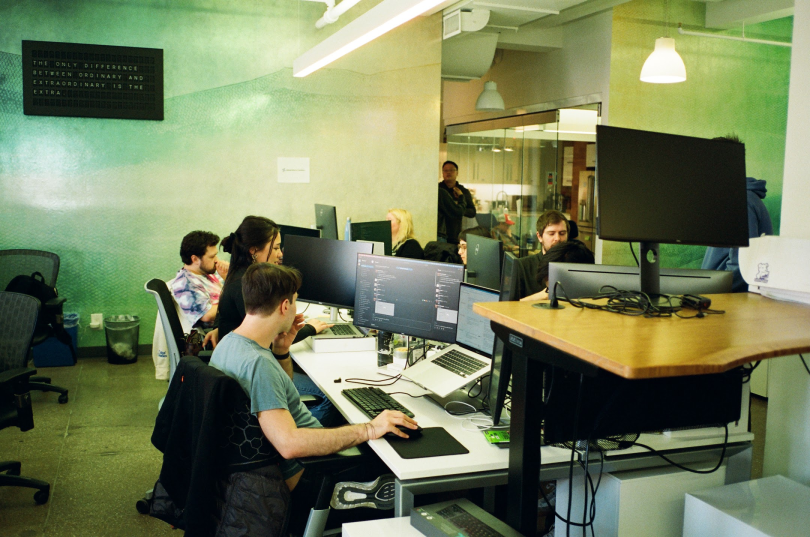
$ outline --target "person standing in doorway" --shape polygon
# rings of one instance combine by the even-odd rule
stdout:
[[[439,241],[457,244],[458,240],[458,235],[462,228],[462,221],[465,216],[471,218],[476,216],[476,209],[470,191],[457,182],[458,166],[455,162],[447,161],[442,165],[442,174],[443,180],[439,182],[438,195],[438,206],[437,235]]]

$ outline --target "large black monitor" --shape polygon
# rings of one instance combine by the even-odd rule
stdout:
[[[502,243],[498,240],[472,235],[467,235],[467,281],[473,284],[497,290],[500,288],[500,273],[503,254]]]
[[[316,238],[320,238],[320,230],[302,227],[283,225],[279,225],[281,240],[281,246],[284,247],[285,243],[285,237],[289,235],[303,236]]]
[[[632,291],[640,291],[639,267],[566,263],[549,263],[549,299],[553,301],[555,297],[578,298],[597,294],[603,286],[612,286],[619,290]],[[733,272],[692,269],[660,269],[660,293],[674,295],[731,293]]]
[[[597,125],[597,160],[596,164],[598,199],[597,233],[602,240],[640,242],[641,256],[640,289],[650,295],[659,295],[659,243],[686,244],[725,247],[748,246],[747,200],[744,145],[739,143]]]
[[[511,375],[511,358],[504,348],[503,342],[496,338],[492,355],[488,400],[489,409],[495,426],[499,423],[502,410]],[[520,269],[518,258],[510,252],[504,253],[502,275],[499,296],[499,301],[514,301],[519,299],[519,287]]]
[[[339,308],[354,308],[356,265],[358,254],[370,254],[373,246],[368,243],[358,243],[290,235],[286,239],[283,261],[284,265],[294,267],[302,273],[303,278],[302,285],[297,294],[300,300]]]
[[[458,318],[460,284],[463,279],[463,266],[452,264],[385,256],[357,255],[356,268],[356,293],[354,299],[354,325],[421,338],[451,343],[455,341]]]
[[[334,206],[315,204],[316,225],[317,229],[321,230],[321,238],[337,240],[338,238],[338,233],[336,213],[336,209]]]
[[[360,240],[365,241],[380,242],[384,244],[385,255],[391,255],[392,247],[392,243],[391,222],[387,220],[379,221],[355,223],[351,223],[351,240],[356,241]]]

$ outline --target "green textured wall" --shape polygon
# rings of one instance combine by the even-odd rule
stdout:
[[[664,2],[660,0],[636,0],[613,8],[609,125],[702,137],[715,137],[734,132],[746,143],[747,175],[767,180],[768,194],[765,200],[777,234],[779,229],[790,65],[790,48],[778,47],[677,34],[677,23],[682,22],[686,30],[709,32],[704,26],[705,4],[688,0],[670,0],[670,36],[675,38],[676,48],[686,65],[687,81],[679,84],[647,84],[639,81],[640,68],[653,49],[656,38],[663,36]],[[699,268],[705,248],[662,244],[662,265],[669,267]],[[792,32],[792,17],[746,27],[746,36],[790,42]],[[627,244],[604,241],[602,262],[606,264],[634,265]],[[741,35],[741,29],[722,32],[729,35]]]
[[[308,226],[314,223],[314,202],[337,205],[339,220],[382,220],[390,207],[403,206],[414,212],[421,241],[428,240],[435,229],[440,87],[441,17],[419,18],[303,80],[292,77],[292,60],[321,38],[313,29],[323,4],[282,0],[217,2],[188,0],[175,2],[136,0],[125,2],[79,0],[71,2],[22,0],[0,4],[0,209],[1,248],[36,248],[57,252],[63,260],[58,289],[68,300],[66,310],[80,313],[84,327],[92,313],[141,315],[141,343],[151,343],[156,310],[153,298],[143,291],[143,283],[154,276],[169,280],[181,265],[178,253],[181,236],[194,229],[208,229],[223,236],[235,229],[246,214],[263,214],[281,223]],[[165,118],[164,122],[25,116],[22,110],[21,43],[23,39],[164,48]],[[301,185],[276,183],[276,157],[311,158],[311,184]],[[103,333],[81,328],[79,346],[104,345]]]

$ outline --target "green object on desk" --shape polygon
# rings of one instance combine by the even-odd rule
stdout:
[[[484,430],[484,435],[487,440],[490,444],[508,444],[510,441],[510,436],[509,431],[495,430]]]

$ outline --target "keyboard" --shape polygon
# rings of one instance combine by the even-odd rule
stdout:
[[[477,372],[489,364],[469,356],[457,350],[452,350],[433,360],[432,363],[462,377],[466,377]]]
[[[352,329],[351,325],[343,324],[336,324],[329,329],[333,335],[344,336],[351,336],[356,335],[356,332]]]
[[[467,535],[470,537],[503,537],[503,534],[493,529],[489,525],[475,517],[458,505],[453,504],[438,511],[436,514],[443,518],[459,529],[463,531],[463,535]]]
[[[412,418],[415,417],[413,413],[379,388],[375,387],[359,387],[357,388],[344,389],[341,393],[368,416],[372,419],[385,410],[394,410],[399,411]]]

